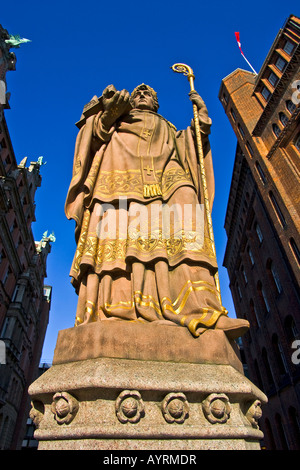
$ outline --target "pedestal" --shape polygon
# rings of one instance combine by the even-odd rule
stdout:
[[[116,321],[107,321],[71,328],[59,332],[52,367],[35,381],[29,388],[32,404],[31,416],[36,424],[35,438],[39,440],[39,449],[166,450],[241,449],[260,449],[259,442],[263,436],[257,424],[261,414],[261,405],[267,401],[266,396],[244,376],[236,345],[220,330],[208,330],[198,338],[193,338],[186,328],[176,326]]]

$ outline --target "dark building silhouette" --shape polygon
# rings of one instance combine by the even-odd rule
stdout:
[[[19,449],[23,440],[30,405],[27,389],[37,376],[41,353],[49,317],[51,298],[51,287],[43,284],[46,274],[46,261],[51,248],[52,237],[45,234],[40,242],[35,242],[32,231],[32,224],[35,220],[35,204],[34,199],[36,190],[41,184],[40,170],[42,163],[41,159],[26,166],[27,162],[26,158],[17,165],[3,110],[9,108],[6,86],[6,71],[15,70],[16,57],[10,50],[10,45],[6,42],[9,38],[8,32],[0,26],[0,339],[2,355],[0,363],[0,449]]]
[[[300,19],[292,14],[279,32],[258,74],[238,69],[222,80],[219,98],[238,140],[225,224],[228,239],[224,261],[224,265],[228,270],[230,286],[238,318],[247,318],[251,324],[250,332],[242,338],[244,355],[249,378],[265,392],[269,401],[264,408],[260,426],[265,433],[264,446],[268,449],[300,449],[300,293],[299,289],[300,273],[300,239],[299,235],[300,191],[300,106]]]

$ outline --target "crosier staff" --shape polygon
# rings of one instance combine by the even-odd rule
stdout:
[[[210,210],[206,178],[204,160],[202,141],[197,105],[193,103],[193,108],[195,129],[197,148],[199,160],[200,168],[201,181],[203,189],[205,210],[208,226],[209,236],[213,252],[216,258],[216,253],[215,246],[213,230],[211,214]],[[191,92],[195,91],[194,85],[194,81],[195,77],[192,69],[187,64],[179,63],[175,64],[171,67],[174,72],[183,73],[186,77],[187,75],[190,85]],[[221,301],[220,285],[218,271],[217,271],[214,276],[215,281],[217,290]]]

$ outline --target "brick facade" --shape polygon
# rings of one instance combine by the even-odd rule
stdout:
[[[258,75],[239,69],[222,80],[219,97],[238,141],[225,223],[225,227],[228,239],[224,261],[224,265],[228,270],[230,284],[237,316],[248,319],[251,324],[250,332],[242,338],[244,355],[249,376],[268,396],[269,402],[264,408],[260,425],[265,434],[264,446],[268,449],[300,449],[300,361],[295,359],[295,341],[300,340],[300,235],[300,184],[300,95],[296,87],[300,78],[300,19],[291,15],[280,30]]]
[[[34,239],[31,226],[35,219],[35,204],[34,199],[36,190],[41,184],[40,168],[42,161],[32,162],[27,166],[26,158],[17,164],[4,115],[4,109],[8,109],[6,86],[6,71],[15,69],[10,65],[15,63],[15,56],[10,52],[5,40],[9,35],[0,25],[0,80],[5,99],[0,105],[0,335],[1,345],[5,344],[5,360],[0,363],[0,449],[20,449],[25,431],[30,404],[27,389],[37,376],[40,358],[48,321],[51,298],[51,287],[43,285],[46,274],[46,261],[51,248],[51,239],[45,236],[38,244]]]

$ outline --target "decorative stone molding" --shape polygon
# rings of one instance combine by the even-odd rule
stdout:
[[[162,412],[165,419],[169,424],[174,422],[178,423],[182,423],[188,418],[189,414],[189,405],[185,395],[182,393],[169,393],[164,399],[162,405]]]
[[[54,419],[56,420],[58,424],[70,424],[76,415],[79,407],[79,403],[72,395],[67,392],[57,392],[53,397],[53,401],[51,405],[51,410],[54,415]]]
[[[258,420],[261,418],[262,414],[261,404],[260,400],[256,400],[253,402],[248,403],[245,415],[248,420],[252,426],[254,428],[258,428]]]
[[[120,394],[116,400],[115,404],[116,414],[118,418],[121,423],[125,423],[129,422],[131,423],[135,423],[139,422],[144,415],[144,405],[143,401],[139,392],[135,390],[132,391],[128,390],[124,390]]]
[[[208,421],[213,424],[218,423],[225,423],[229,419],[231,410],[231,406],[227,395],[223,394],[217,394],[213,393],[208,396],[202,403],[202,408],[205,416]]]
[[[32,407],[29,413],[29,416],[32,420],[36,428],[38,429],[41,422],[44,416],[44,406],[42,402],[35,400],[31,402],[31,407]]]

